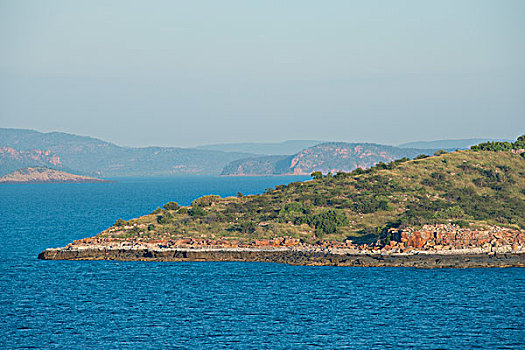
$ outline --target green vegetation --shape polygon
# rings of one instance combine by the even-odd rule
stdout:
[[[525,149],[525,135],[521,135],[523,136],[518,137],[516,141],[512,143],[508,142],[488,142],[479,144],[471,147],[472,150],[479,151],[505,151]],[[525,153],[521,153],[524,157],[525,157]]]
[[[321,179],[323,176],[321,171],[315,171],[317,172],[312,172],[311,177],[315,180]]]
[[[204,196],[193,201],[191,206],[179,208],[171,202],[147,216],[125,222],[135,228],[124,230],[122,222],[103,234],[117,237],[176,238],[189,237],[246,241],[283,236],[288,236],[312,243],[320,239],[341,241],[349,238],[359,242],[376,239],[384,235],[389,228],[452,222],[464,227],[473,224],[477,227],[496,225],[525,229],[525,159],[520,152],[525,142],[523,136],[502,151],[499,143],[489,143],[476,146],[471,150],[421,157],[411,160],[405,158],[388,163],[380,163],[369,169],[357,169],[351,172],[323,175],[314,171],[311,181],[291,183],[268,189],[262,195],[249,195],[224,198],[212,195]]]
[[[167,210],[177,210],[181,207],[180,206],[178,203],[174,202],[169,202],[164,205],[163,208]]]
[[[120,218],[118,218],[115,223],[114,225],[117,226],[124,226],[126,223],[126,221],[125,221]]]

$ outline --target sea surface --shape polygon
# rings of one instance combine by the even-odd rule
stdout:
[[[239,191],[245,194],[260,193],[270,186],[305,179],[294,177],[179,177],[121,179],[118,183],[94,184],[0,185],[0,349],[320,349],[525,349],[525,268],[420,270],[409,268],[310,267],[260,263],[197,262],[193,263],[120,262],[102,261],[39,261],[36,255],[45,248],[63,246],[74,240],[94,235],[114,223],[117,218],[129,219],[149,212],[171,200],[184,204],[203,194],[235,195]]]

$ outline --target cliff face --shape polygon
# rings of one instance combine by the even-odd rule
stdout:
[[[404,157],[412,158],[422,154],[431,154],[433,150],[423,149],[397,148],[392,146],[364,143],[324,143],[306,149],[292,156],[277,156],[257,157],[238,160],[229,164],[223,169],[222,175],[308,175],[315,171],[320,171],[324,173],[341,171],[346,172],[359,168],[368,168],[380,162],[387,162]]]
[[[108,181],[95,178],[72,174],[61,171],[43,167],[27,167],[29,168],[20,169],[9,174],[5,175],[0,178],[0,183],[9,183],[13,184],[20,183],[83,183],[108,182]]]
[[[495,251],[500,250],[511,251],[524,250],[525,246],[525,230],[519,230],[494,226],[487,229],[483,229],[461,228],[455,225],[445,224],[437,225],[425,225],[420,229],[418,229],[390,230],[391,242],[384,247],[391,249],[395,248],[399,250],[416,249],[443,251],[477,248],[488,251]]]

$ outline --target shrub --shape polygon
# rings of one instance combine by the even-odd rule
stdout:
[[[195,206],[188,210],[188,214],[191,216],[202,216],[206,215],[206,211],[202,208],[199,206]]]
[[[430,174],[431,178],[441,181],[445,179],[445,175],[443,173],[437,172],[433,172]]]
[[[388,200],[385,196],[380,195],[378,196],[362,196],[356,197],[355,201],[353,205],[355,211],[360,212],[364,214],[376,212],[380,210],[389,210],[390,208]]]
[[[464,210],[459,206],[455,205],[435,213],[434,216],[437,218],[448,220],[449,219],[458,219],[465,218],[466,215]]]
[[[235,227],[235,231],[236,230],[242,233],[253,233],[256,229],[257,225],[252,221],[241,221],[243,222],[239,222]]]
[[[278,217],[280,222],[293,222],[297,224],[306,222],[306,215],[310,213],[309,207],[304,206],[304,204],[299,202],[293,202],[287,204],[282,208],[279,211]]]
[[[117,227],[124,226],[127,224],[127,221],[123,220],[120,218],[118,218],[115,223],[114,226],[119,226]]]
[[[344,179],[350,176],[350,173],[348,173],[339,171],[333,176],[337,179]]]
[[[468,228],[469,226],[469,222],[464,220],[456,220],[452,222],[454,224],[462,228]]]
[[[157,223],[162,224],[167,224],[172,221],[173,217],[171,213],[167,212],[163,213],[165,214],[159,215],[157,217]]]
[[[312,216],[308,217],[308,225],[315,227],[316,234],[321,235],[325,234],[336,233],[339,227],[349,224],[348,220],[346,216],[343,212],[339,210],[332,209]]]
[[[167,203],[163,206],[164,209],[169,210],[178,210],[180,207],[181,206],[177,203],[172,201]]]
[[[322,196],[315,196],[313,200],[313,204],[316,206],[326,206],[329,204],[329,200],[326,197]]]
[[[154,214],[158,214],[164,212],[162,211],[164,210],[159,207],[158,207],[152,212]]]
[[[196,199],[192,202],[192,206],[194,207],[198,206],[203,207],[211,206],[214,202],[217,202],[220,198],[220,196],[216,195],[206,195]]]

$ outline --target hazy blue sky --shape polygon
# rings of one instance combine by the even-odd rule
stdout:
[[[525,130],[525,0],[349,1],[228,1],[106,1],[0,0],[0,126],[62,131],[97,137],[123,145],[156,145],[189,146],[208,143],[247,141],[278,141],[288,139],[314,139],[392,143],[449,138],[486,137],[513,138]]]

